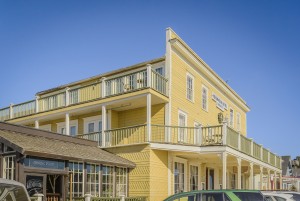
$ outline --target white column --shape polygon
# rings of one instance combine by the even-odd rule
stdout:
[[[202,172],[202,167],[201,169],[202,165],[201,162],[198,166],[199,169],[198,172],[199,170],[198,175],[198,190],[201,190],[202,187],[201,186]]]
[[[238,150],[241,150],[241,135],[239,131],[238,134]]]
[[[104,105],[102,105],[102,146],[105,147],[106,145],[106,136],[105,134],[107,122],[106,124],[107,117],[106,119],[106,106]]]
[[[282,188],[282,175],[283,174],[279,173],[279,177],[280,189],[279,190],[283,189]]]
[[[237,189],[241,189],[241,158],[237,158],[237,183],[238,181]]]
[[[152,65],[151,64],[147,64],[147,87],[151,87],[152,77]]]
[[[12,119],[13,117],[13,103],[10,104],[9,115],[9,119]]]
[[[274,171],[273,184],[273,190],[277,190],[277,173],[278,172]]]
[[[263,190],[263,167],[260,167],[260,188],[259,186],[260,189],[258,190]]]
[[[101,78],[101,97],[104,98],[105,98],[106,94],[106,77],[102,77],[104,78]]]
[[[254,139],[250,138],[251,142],[251,150],[250,152],[251,154],[252,157],[254,153],[253,147],[254,148],[253,144],[253,140]]]
[[[263,145],[261,143],[260,147],[261,145],[261,151],[260,149],[261,153],[261,159],[263,162]]]
[[[270,187],[270,171],[268,168],[267,173],[267,190],[268,190],[272,189]]]
[[[253,179],[254,181],[253,175],[254,177],[253,172],[253,164],[251,161],[250,166],[250,172],[249,185],[249,189],[252,190],[254,189],[254,184]]]
[[[147,94],[147,137],[149,143],[151,140],[151,115],[152,117],[151,110],[151,94],[149,94],[151,93]]]
[[[66,98],[65,96],[66,100],[66,105],[67,107],[70,103],[69,90],[71,88],[67,87],[65,93]]]
[[[35,120],[35,128],[38,129],[39,129],[39,120]]]
[[[165,140],[166,142],[170,142],[171,136],[171,132],[169,131],[171,131],[168,126],[170,126],[170,122],[169,111],[170,103],[166,103],[165,106],[165,125],[168,125],[165,127]]]
[[[227,153],[223,152],[222,155],[222,187],[223,189],[227,189],[226,185],[227,183],[227,179],[226,175],[227,169]]]
[[[223,135],[222,140],[223,138],[223,145],[226,145],[227,139],[227,121],[224,121],[223,124],[222,131]],[[223,189],[225,189],[224,186]]]
[[[39,111],[39,96],[35,96],[35,112],[38,113]]]
[[[66,113],[65,118],[65,133],[66,135],[70,135],[70,118],[69,113]]]
[[[198,140],[199,145],[202,145],[203,140],[202,137],[203,139],[202,132],[202,126],[201,124],[199,128],[197,128],[199,131],[195,133],[199,134],[198,138],[197,136]]]

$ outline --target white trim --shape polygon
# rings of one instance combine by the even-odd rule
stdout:
[[[229,112],[229,126],[233,128],[236,126],[234,126],[235,120],[234,122],[235,117],[234,119],[235,114],[234,109],[230,107]],[[231,115],[231,110],[232,112],[232,116]],[[231,116],[232,118],[231,120]]]
[[[46,124],[38,127],[40,128],[38,129],[48,131],[52,131],[51,128],[52,130],[52,125],[50,124]]]
[[[208,87],[207,87],[203,84],[202,83],[201,92],[201,109],[207,112],[208,112],[209,102],[209,98],[208,100],[209,95],[208,94],[209,92]],[[203,108],[203,89],[207,90],[206,91],[206,108]]]
[[[193,75],[188,72],[186,72],[186,83],[185,81],[186,89],[186,99],[194,103],[195,85],[195,79]],[[188,79],[190,78],[192,82],[191,85],[192,83],[192,89],[191,87],[192,92],[191,96],[192,96],[190,100],[188,96],[189,95],[188,92],[189,94]]]
[[[66,125],[65,127],[66,123],[64,122],[55,123],[57,124],[57,133],[64,134],[60,132],[62,128],[65,128],[65,132],[66,130]],[[69,124],[69,127],[76,126],[75,136],[76,135],[78,134],[78,120],[71,120]]]
[[[187,124],[188,120],[187,122],[188,117],[187,113],[179,109],[178,112],[178,126],[183,127],[187,127]],[[178,137],[178,142],[185,142],[187,138],[187,134],[186,129],[183,129],[183,135],[182,137],[181,132],[179,128],[177,139]],[[180,115],[184,116],[185,118],[184,126],[180,125]]]
[[[183,40],[180,41],[177,39],[171,41],[172,45],[177,52],[181,50],[181,54],[185,54],[189,57],[190,61],[194,63],[195,67],[192,68],[196,69],[202,71],[202,72],[207,74],[216,84],[219,87],[223,90],[228,94],[230,94],[232,98],[229,98],[234,100],[247,112],[250,110],[246,103],[229,85],[224,82],[222,78],[221,78],[203,61],[197,54],[193,52],[189,46],[185,44]],[[182,42],[188,47],[186,47],[180,43]],[[192,51],[193,53],[189,52]]]
[[[174,157],[173,160],[173,178],[175,177],[175,173],[174,175],[175,169],[175,165],[176,161],[178,163],[182,163],[184,166],[184,173],[183,171],[184,177],[184,192],[188,191],[187,190],[187,179],[188,181],[187,169],[188,165],[187,167],[187,160],[182,158]],[[173,179],[173,192],[175,192],[175,179]]]
[[[101,129],[103,128],[99,129],[99,122],[102,122],[102,115],[95,115],[97,116],[92,116],[84,118],[83,117],[84,123],[84,133],[87,134],[88,132],[88,127],[89,123],[94,123],[94,132],[96,132],[100,130],[103,130]]]

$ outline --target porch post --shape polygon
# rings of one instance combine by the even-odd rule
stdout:
[[[260,189],[258,190],[263,190],[263,167],[260,167]]]
[[[283,189],[282,188],[282,173],[279,173],[279,181],[280,185],[279,190]]]
[[[237,183],[238,181],[237,189],[241,189],[241,158],[237,158]]]
[[[223,135],[222,139],[223,137],[223,142],[222,140],[223,145],[226,145],[227,139],[227,121],[224,121],[223,124],[222,131]],[[225,189],[224,186],[223,189]]]
[[[35,96],[35,113],[38,113],[39,111],[39,96]]]
[[[70,135],[70,120],[69,113],[66,113],[65,116],[65,133],[66,135]]]
[[[147,87],[151,87],[152,77],[152,65],[150,64],[145,65],[147,66]]]
[[[224,152],[222,154],[222,187],[223,189],[227,189],[226,185],[227,183],[227,179],[226,175],[227,169],[227,154],[228,153]]]
[[[101,80],[101,97],[104,98],[106,97],[106,77],[102,77]]]
[[[270,187],[270,171],[271,170],[267,169],[267,190],[268,190],[272,189]]]
[[[273,184],[273,190],[277,190],[277,173],[278,172],[274,171]]]
[[[102,105],[102,147],[105,147],[106,145],[106,137],[105,133],[106,129],[106,118],[107,120],[106,115],[106,105]]]
[[[13,117],[13,103],[11,103],[9,107],[10,108],[9,111],[9,119],[12,119]]]
[[[35,120],[35,128],[38,129],[39,129],[39,120]]]
[[[71,88],[67,87],[65,93],[65,97],[66,95],[65,100],[66,100],[65,104],[67,107],[70,103],[69,89]]]
[[[252,189],[250,190],[254,189],[254,185],[252,184],[254,184],[253,179],[254,181],[253,176],[253,162],[251,162],[250,165],[250,172],[249,185],[249,189]]]
[[[147,94],[147,141],[150,142],[151,140],[151,115],[152,117],[151,110],[151,94],[149,94],[151,93]]]

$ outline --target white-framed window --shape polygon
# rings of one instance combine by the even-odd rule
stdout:
[[[187,125],[187,114],[184,112],[180,110],[178,112],[178,127],[179,125],[178,134],[178,142],[185,142],[187,139],[187,127],[186,129]]]
[[[230,113],[229,126],[233,128],[234,126],[234,111],[231,107],[230,109]]]
[[[237,124],[237,131],[241,131],[241,114],[237,112],[237,120],[236,118]]]
[[[114,185],[113,181],[114,167],[110,166],[102,166],[102,197],[112,197],[113,195],[113,189]]]
[[[83,169],[84,164],[81,162],[69,162],[69,173],[72,178],[72,184],[71,186],[70,184],[70,180],[68,181],[69,183],[69,188],[72,186],[72,191],[73,197],[82,197],[83,195],[83,183],[84,167]],[[70,190],[71,189],[69,189],[68,193],[69,195]]]
[[[128,196],[127,195],[127,168],[120,167],[116,167],[116,196],[119,197],[122,195]]]
[[[52,131],[51,128],[52,130],[51,124],[45,124],[47,125],[43,125],[39,126],[39,129],[47,131]]]
[[[194,101],[194,78],[191,74],[187,73],[186,78],[186,85],[187,95],[187,99],[191,101]]]
[[[154,68],[154,71],[163,76],[165,75],[165,72],[164,67],[161,66],[159,67]]]
[[[208,88],[206,86],[202,85],[202,97],[201,95],[202,99],[202,103],[201,101],[202,105],[202,109],[206,111],[208,111]]]
[[[99,193],[100,191],[99,182],[100,166],[95,164],[86,164],[87,178],[87,188],[86,192],[94,196],[98,196],[100,195]]]
[[[198,166],[194,165],[190,165],[190,188],[191,192],[193,190],[198,190],[199,188],[199,170]]]
[[[70,125],[69,127],[69,131],[71,136],[76,136],[78,133],[78,120],[71,120],[69,124]],[[61,123],[57,123],[57,133],[64,134],[66,134],[66,129],[65,122],[59,122]]]
[[[187,190],[186,188],[187,184],[186,178],[187,174],[187,161],[184,159],[178,158],[174,158],[174,193],[178,193],[183,192]]]
[[[85,134],[97,132],[101,132],[102,130],[102,115],[97,115],[99,116],[95,116],[84,118],[84,132]]]
[[[4,156],[3,159],[3,177],[6,179],[15,180],[15,169],[16,171],[15,162],[15,155],[12,155],[8,156]]]

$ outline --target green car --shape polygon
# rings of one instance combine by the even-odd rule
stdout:
[[[262,194],[257,190],[200,190],[198,191],[184,192],[173,195],[164,200],[165,201],[263,201],[264,199]]]

